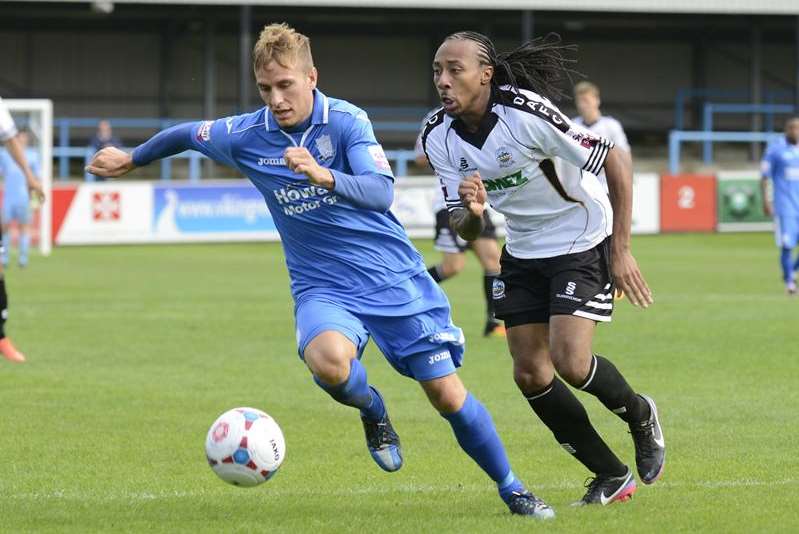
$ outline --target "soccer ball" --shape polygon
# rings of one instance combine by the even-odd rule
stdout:
[[[207,460],[212,469],[222,480],[237,486],[250,487],[258,485],[270,479],[275,474],[285,458],[285,442],[283,434],[276,421],[264,412],[253,408],[242,407],[230,410],[222,414],[211,426],[207,435],[205,446]]]

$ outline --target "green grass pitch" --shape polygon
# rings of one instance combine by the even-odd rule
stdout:
[[[12,314],[7,329],[30,360],[22,366],[0,361],[0,532],[317,532],[799,532],[799,351],[797,341],[799,301],[783,295],[775,246],[768,234],[635,237],[634,250],[655,293],[655,307],[642,312],[621,301],[610,326],[600,327],[596,348],[615,362],[636,389],[651,394],[659,404],[669,451],[664,478],[652,487],[641,485],[633,501],[604,508],[574,509],[567,505],[581,496],[587,472],[556,444],[514,387],[508,353],[503,340],[480,338],[483,312],[480,272],[473,257],[463,275],[446,283],[455,319],[467,334],[467,355],[460,374],[467,386],[492,412],[517,474],[559,513],[555,522],[541,523],[509,515],[486,476],[458,449],[447,423],[431,409],[417,385],[395,373],[371,345],[364,359],[371,381],[382,390],[404,445],[406,464],[398,474],[383,473],[368,457],[356,411],[335,404],[316,387],[296,355],[292,309],[281,249],[278,244],[60,248],[49,259],[35,258],[28,270],[7,269]],[[243,404],[265,409],[279,421],[287,439],[287,458],[276,478],[256,489],[241,489],[221,483],[206,465],[202,443],[209,425],[221,412]],[[627,463],[635,462],[626,427],[592,397],[579,393],[601,433]],[[428,240],[418,244],[430,262],[438,258]]]

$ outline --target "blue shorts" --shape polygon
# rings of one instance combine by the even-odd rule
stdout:
[[[299,354],[301,359],[309,342],[324,331],[337,331],[352,341],[360,358],[370,337],[395,369],[404,375],[419,381],[431,380],[452,374],[462,363],[464,348],[463,332],[452,323],[448,298],[426,271],[394,286],[363,297],[342,299],[329,295],[312,295],[301,298],[295,308],[296,331]]]
[[[28,201],[22,202],[3,202],[2,219],[6,224],[14,220],[21,224],[28,224],[30,221],[30,210]]]
[[[775,218],[775,237],[778,247],[794,249],[799,243],[799,215],[777,215]]]

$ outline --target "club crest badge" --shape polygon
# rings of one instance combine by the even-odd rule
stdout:
[[[506,168],[512,166],[515,162],[513,157],[511,153],[507,147],[502,146],[497,149],[496,154],[496,159],[498,163],[501,168]]]
[[[315,142],[318,153],[321,160],[324,161],[334,158],[335,153],[332,141],[329,135],[323,135],[317,138]]]

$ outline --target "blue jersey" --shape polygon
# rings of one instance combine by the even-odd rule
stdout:
[[[790,144],[784,138],[769,146],[762,162],[762,174],[773,181],[773,202],[775,214],[779,216],[799,216],[799,144]]]
[[[7,150],[2,150],[0,153],[0,171],[4,178],[4,191],[3,196],[5,205],[16,204],[23,204],[27,205],[29,201],[29,192],[26,178],[24,174]],[[39,156],[37,151],[31,148],[27,148],[25,153],[29,166],[35,176],[40,176]]]
[[[384,213],[360,208],[332,191],[312,185],[305,175],[295,173],[287,168],[283,155],[288,147],[297,146],[307,148],[319,164],[330,169],[335,178],[337,172],[353,175],[380,174],[387,180],[394,180],[390,167],[365,112],[345,101],[329,98],[317,90],[310,122],[305,130],[292,133],[282,131],[267,108],[248,114],[199,123],[192,138],[192,147],[217,161],[235,167],[250,179],[263,195],[281,237],[295,302],[309,295],[338,299],[368,295],[380,289],[394,286],[425,270],[421,256],[410,242],[402,226],[390,211]]]

